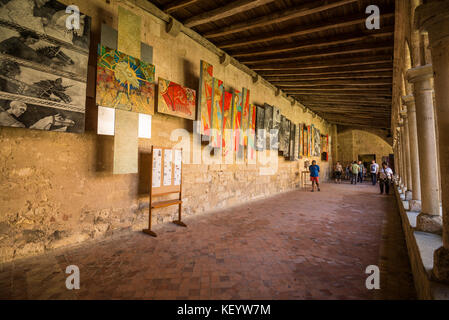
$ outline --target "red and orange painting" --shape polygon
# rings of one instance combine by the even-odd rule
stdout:
[[[242,117],[242,121],[243,145],[246,146],[248,145],[248,136],[247,131],[249,128],[249,121],[250,105],[249,100],[250,96],[250,92],[247,88],[243,88],[243,106]]]
[[[212,105],[212,99],[213,77],[213,66],[205,61],[201,60],[200,67],[200,86],[198,100],[198,115],[197,120],[201,121],[200,132],[203,135],[209,136],[211,127]]]
[[[196,119],[195,118],[195,110],[196,94],[195,90],[188,88],[182,86],[172,81],[159,78],[158,91],[158,112],[192,120]]]
[[[222,143],[223,151],[223,156],[227,156],[228,154],[233,152],[232,145],[232,134],[233,124],[232,119],[233,121],[232,114],[232,98],[233,96],[231,92],[225,91],[224,95],[223,116],[223,139]]]
[[[249,119],[249,123],[248,138],[247,136],[248,142],[248,161],[254,161],[256,157],[255,146],[255,140],[256,120],[256,109],[257,109],[255,105],[251,104],[250,106]]]
[[[232,120],[234,132],[234,141],[235,151],[238,155],[243,141],[241,132],[242,126],[241,128],[242,114],[242,93],[236,90],[233,92],[232,104],[233,120]]]

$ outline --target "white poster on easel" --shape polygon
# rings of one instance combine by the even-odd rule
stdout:
[[[174,163],[174,185],[177,186],[181,185],[181,174],[182,156],[182,151],[180,150],[175,150]]]
[[[164,176],[163,185],[166,186],[171,186],[172,184],[172,150],[166,149],[164,151]]]
[[[162,150],[160,149],[153,149],[153,158],[152,179],[152,187],[156,188],[161,186],[161,178],[162,170],[161,172],[162,166]]]

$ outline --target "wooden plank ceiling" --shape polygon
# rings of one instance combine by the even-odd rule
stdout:
[[[150,0],[158,7],[197,32],[279,88],[330,122],[341,125],[351,125],[384,128],[389,128],[391,114],[394,35],[394,0],[217,0]],[[368,16],[365,12],[367,6],[376,4],[381,10],[380,30],[366,30],[365,21]]]

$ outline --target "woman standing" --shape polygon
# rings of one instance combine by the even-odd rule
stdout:
[[[337,162],[336,166],[335,167],[335,183],[341,183],[341,177],[343,172],[343,168],[341,164],[339,163],[341,162]]]

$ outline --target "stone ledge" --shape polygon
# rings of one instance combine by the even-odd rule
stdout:
[[[435,250],[442,246],[442,237],[438,235],[419,231],[415,231],[416,223],[416,219],[419,213],[418,212],[406,211],[403,200],[395,185],[394,190],[400,213],[412,270],[415,286],[419,299],[434,300],[449,300],[449,286],[432,280],[433,259]]]

